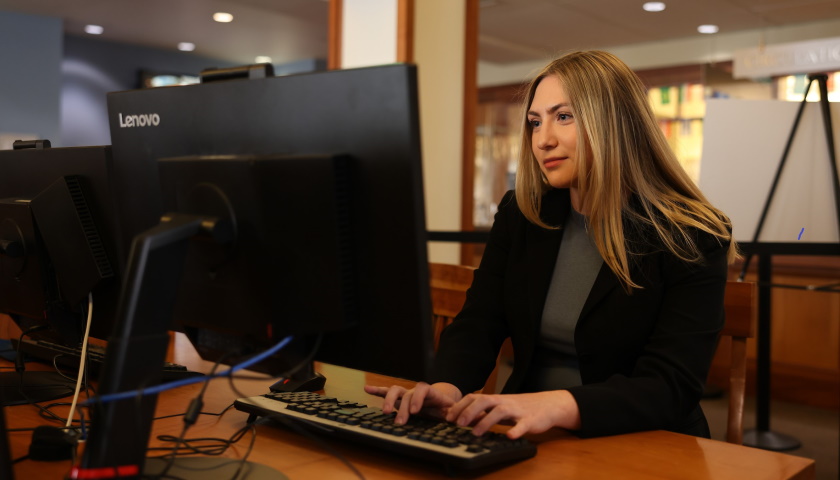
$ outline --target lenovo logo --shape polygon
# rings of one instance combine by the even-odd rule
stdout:
[[[127,115],[124,117],[120,112],[118,115],[120,129],[121,128],[143,127],[150,126],[158,126],[160,123],[160,117],[157,113],[134,115]]]

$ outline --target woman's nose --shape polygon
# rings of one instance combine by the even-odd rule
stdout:
[[[556,138],[553,132],[550,128],[543,128],[537,134],[537,147],[543,150],[553,148],[556,144]]]

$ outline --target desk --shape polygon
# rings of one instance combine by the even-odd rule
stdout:
[[[658,478],[701,479],[813,479],[816,473],[813,460],[667,432],[657,431],[591,439],[582,439],[558,430],[529,438],[538,444],[538,454],[535,458],[495,470],[481,477],[489,479],[530,479],[561,478],[597,480]],[[258,438],[249,460],[274,467],[292,479],[353,479],[357,478],[344,464],[309,439],[277,427],[257,425]],[[364,450],[346,443],[330,441],[331,445],[345,456],[369,479],[450,479],[441,470],[413,460]],[[367,395],[361,390],[364,383],[387,385],[394,382],[411,385],[388,377],[322,364],[319,368],[328,378],[326,394],[375,405],[379,399]],[[244,424],[247,414],[230,409],[223,417],[202,416],[187,434],[188,439],[205,436],[227,438]],[[69,471],[70,461],[49,463],[25,460],[15,466],[16,480],[59,479]],[[196,384],[160,394],[156,415],[161,416],[183,412],[191,399],[199,393],[202,385]],[[220,412],[237,397],[226,380],[214,380],[208,389],[203,412]],[[6,408],[8,428],[34,427],[45,423],[32,405]],[[153,437],[162,434],[179,435],[182,424],[180,417],[155,421],[150,446],[164,446]],[[209,365],[178,347],[172,360],[198,370],[209,371]],[[236,382],[237,389],[247,396],[263,394],[267,389],[268,381],[242,380]],[[32,434],[12,432],[10,436],[13,458],[24,456]],[[247,450],[248,436],[227,452],[228,457],[239,458]]]

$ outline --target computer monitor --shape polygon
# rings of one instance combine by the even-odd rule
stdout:
[[[428,298],[418,298],[414,283],[427,283],[428,275],[416,76],[416,67],[406,64],[257,79],[230,80],[185,86],[117,92],[107,95],[114,162],[115,193],[125,252],[132,237],[158,224],[165,211],[157,160],[169,157],[235,155],[347,155],[353,159],[354,218],[357,224],[358,248],[367,262],[363,287],[365,315],[383,329],[390,329],[402,318],[415,318],[419,309],[428,309]],[[341,353],[346,361],[330,357],[333,362],[394,375],[421,378],[425,367],[408,367],[396,361],[379,362],[379,357],[400,357],[407,347],[394,346],[380,353],[366,352],[360,347]],[[178,307],[175,325],[206,321],[203,317],[185,318],[194,310]],[[324,345],[322,354],[328,356],[335,349],[342,350],[342,345]],[[294,203],[275,208],[307,208]],[[229,324],[237,322],[236,316],[219,321]],[[407,357],[421,358],[419,349]],[[318,181],[313,178],[298,178],[300,182]],[[406,336],[423,333],[418,331],[405,331]],[[400,289],[393,288],[393,282],[403,282]]]
[[[169,316],[173,327],[211,332],[209,345],[202,345],[200,333],[190,336],[204,355],[260,349],[289,331],[304,339],[297,350],[280,352],[267,368],[275,374],[316,346],[315,359],[349,367],[417,380],[427,376],[433,355],[417,95],[416,68],[407,64],[253,80],[230,80],[183,87],[112,93],[108,99],[117,189],[124,232],[147,231],[135,238],[119,310],[121,320],[109,344],[101,392],[107,395],[155,383],[155,373],[131,352],[154,358],[164,355],[166,339],[150,319]],[[94,404],[94,425],[82,465],[85,469],[142,463],[155,397]],[[119,448],[107,439],[119,434]],[[229,342],[217,349],[219,337]]]
[[[89,293],[96,297],[91,333],[94,337],[104,339],[110,335],[119,291],[117,277],[120,270],[119,235],[110,175],[112,164],[111,147],[49,148],[49,141],[17,142],[14,150],[0,151],[0,282],[0,313],[8,314],[24,332],[33,332],[30,336],[41,345],[54,345],[79,348],[84,334]],[[68,395],[74,391],[61,376],[27,372],[0,374],[0,402],[7,404],[36,402]],[[21,355],[31,343],[18,343],[18,369],[23,367]]]

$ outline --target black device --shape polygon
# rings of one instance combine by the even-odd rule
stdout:
[[[119,209],[125,238],[143,231],[135,238],[127,266],[117,328],[109,343],[100,393],[106,395],[152,384],[159,373],[147,366],[160,360],[166,349],[166,328],[183,329],[206,359],[218,359],[223,352],[234,353],[225,363],[263,348],[290,332],[298,340],[270,360],[263,369],[277,375],[312,354],[316,360],[406,378],[422,379],[427,375],[433,354],[415,66],[390,66],[261,79],[228,80],[181,87],[111,93],[108,101]],[[79,470],[120,468],[140,474],[156,396],[93,405],[94,426]]]
[[[117,279],[120,270],[119,231],[111,182],[112,160],[110,147],[49,148],[49,141],[16,142],[14,150],[0,151],[0,312],[8,314],[24,332],[31,332],[32,341],[69,348],[80,348],[85,329],[88,294],[92,292],[96,298],[95,320],[91,327],[91,336],[104,339],[111,333],[119,290]],[[26,338],[18,344],[18,372],[0,374],[0,402],[7,405],[42,401],[72,394],[74,384],[53,372],[23,372],[23,356],[31,342]]]

